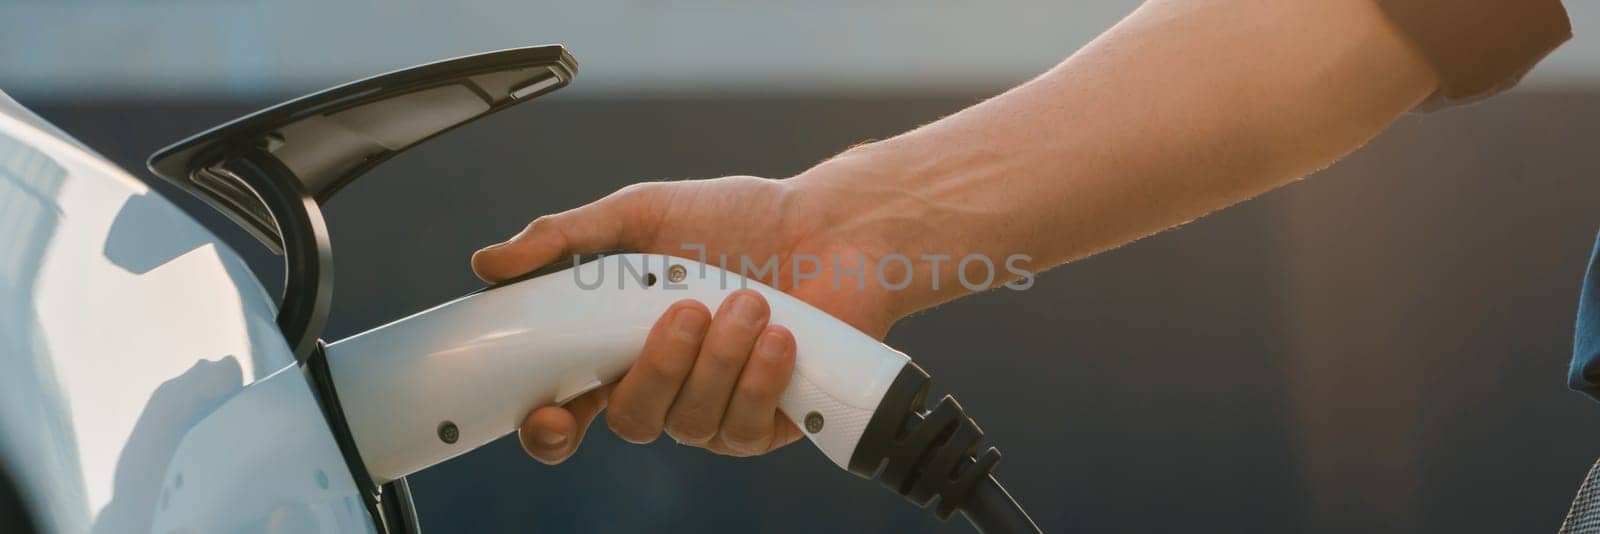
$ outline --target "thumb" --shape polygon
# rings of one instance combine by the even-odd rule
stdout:
[[[541,407],[529,413],[518,430],[519,441],[526,452],[541,462],[551,465],[561,463],[573,454],[581,443],[589,426],[608,403],[612,386],[608,385],[573,399],[563,407],[551,406]]]
[[[650,183],[631,186],[590,204],[561,213],[537,218],[509,240],[477,251],[471,258],[472,269],[479,278],[491,283],[514,277],[560,260],[569,255],[616,249],[642,249],[642,236],[650,233],[644,222],[659,219],[652,214],[659,210],[655,199],[662,184]]]

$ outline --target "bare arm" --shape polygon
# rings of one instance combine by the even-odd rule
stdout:
[[[795,178],[803,213],[822,213],[840,236],[866,233],[906,254],[924,252],[983,253],[998,259],[1017,252],[1033,255],[1040,270],[1099,252],[1190,220],[1305,176],[1361,145],[1431,93],[1435,82],[1427,64],[1370,0],[1286,1],[1234,0],[1157,0],[1149,2],[1063,63],[1035,79],[997,97],[895,138],[853,149]],[[896,303],[902,313],[924,308],[966,292],[946,267],[938,293],[919,282]]]
[[[1435,90],[1435,75],[1371,0],[1152,0],[1053,70],[1002,95],[897,137],[857,147],[786,181],[746,177],[640,184],[573,211],[539,218],[514,239],[475,254],[473,268],[486,280],[500,280],[580,252],[616,248],[690,256],[685,244],[700,245],[709,256],[882,258],[890,254],[1032,255],[1034,271],[1089,255],[1185,222],[1306,175],[1359,146]],[[634,442],[651,441],[664,430],[680,441],[727,454],[759,454],[797,439],[800,433],[774,410],[787,382],[797,341],[779,325],[766,325],[766,304],[731,301],[716,312],[688,302],[669,311],[645,346],[638,364],[613,388],[530,413],[521,430],[528,452],[550,463],[572,454],[590,421],[605,407],[611,430]],[[832,284],[826,261],[821,276],[795,284],[792,271],[765,280],[877,337],[902,316],[967,293],[948,262],[933,287],[931,264],[913,261],[913,283],[901,290]]]

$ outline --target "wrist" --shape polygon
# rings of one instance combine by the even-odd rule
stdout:
[[[936,281],[922,255],[945,252],[928,249],[944,239],[928,223],[929,210],[923,197],[882,141],[855,146],[789,179],[791,200],[787,216],[809,227],[801,233],[809,236],[809,251],[843,255],[841,265],[854,265],[856,254],[864,257],[868,294],[861,297],[881,305],[894,320],[952,298],[937,296],[936,287],[949,288],[943,280]]]
[[[901,164],[905,154],[894,146],[898,138],[859,144],[819,163],[788,180],[801,200],[796,207],[811,216],[815,221],[833,227],[845,227],[864,232],[863,237],[892,248],[908,246],[903,233],[893,231],[895,225],[883,223],[919,216],[918,212],[925,209],[915,179],[923,170]]]

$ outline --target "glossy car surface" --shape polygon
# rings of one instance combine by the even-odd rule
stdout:
[[[313,395],[274,323],[274,303],[240,257],[219,239],[144,184],[0,93],[0,469],[9,475],[34,526],[48,532],[367,532],[375,528]]]

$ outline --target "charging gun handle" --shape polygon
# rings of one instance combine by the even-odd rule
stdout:
[[[673,302],[695,298],[714,310],[729,293],[747,287],[763,294],[771,308],[770,323],[788,327],[799,341],[794,376],[780,400],[780,408],[831,461],[846,469],[866,426],[890,386],[908,363],[908,357],[825,313],[775,289],[698,262],[663,255],[618,254],[461,298],[327,346],[327,356],[333,381],[360,455],[377,482],[396,479],[480,446],[514,430],[532,409],[565,401],[619,378],[638,356],[650,328]]]

